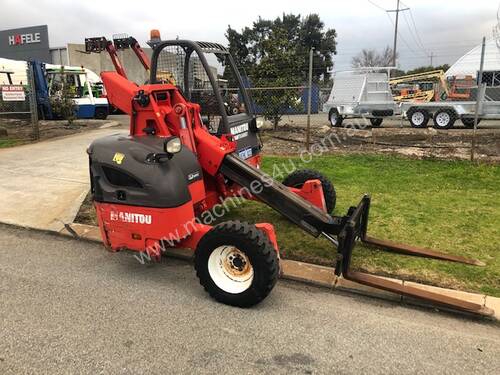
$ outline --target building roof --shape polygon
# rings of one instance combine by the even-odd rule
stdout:
[[[458,77],[468,75],[476,77],[480,67],[482,45],[480,44],[474,48],[459,59],[453,64],[445,74],[447,77],[456,76]],[[500,48],[495,37],[486,41],[485,48],[485,54],[484,71],[500,71]]]

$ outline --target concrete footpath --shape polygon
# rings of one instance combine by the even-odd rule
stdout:
[[[89,188],[88,161],[86,150],[91,141],[99,137],[125,131],[116,127],[112,127],[36,143],[10,148],[0,149],[0,222],[39,229],[58,231],[62,229],[65,223],[72,223]]]

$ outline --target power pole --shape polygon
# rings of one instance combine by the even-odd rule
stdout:
[[[400,0],[397,0],[397,6],[395,10],[387,10],[388,13],[394,12],[396,13],[395,24],[394,40],[393,49],[393,56],[392,63],[393,61],[393,66],[396,67],[397,47],[398,24],[399,20],[399,12],[409,10],[409,8],[406,8],[400,9]]]
[[[430,65],[432,68],[433,64],[433,60],[434,54],[432,51],[430,54]]]

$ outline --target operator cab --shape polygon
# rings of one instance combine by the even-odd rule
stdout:
[[[243,81],[229,52],[224,46],[216,43],[198,42],[182,40],[156,42],[152,58],[150,83],[170,83],[176,85],[188,101],[199,104],[201,108],[202,120],[212,134],[219,136],[226,134],[231,134],[237,143],[237,152],[240,158],[245,159],[253,158],[259,154],[261,146],[257,133],[257,123],[248,93],[244,86]]]

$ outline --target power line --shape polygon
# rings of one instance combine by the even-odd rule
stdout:
[[[428,51],[426,49],[423,45],[421,41],[419,39],[415,28],[415,31],[413,31],[406,13],[403,13],[404,19],[407,26],[408,26],[409,32],[411,36],[414,41],[416,46],[422,50],[426,55],[429,55]]]
[[[400,38],[403,43],[414,55],[418,55],[420,53],[413,49],[400,32],[398,30],[397,34]],[[387,15],[389,19],[393,26],[395,26],[395,24],[394,22],[388,13],[387,14]],[[427,54],[426,57],[428,57]],[[393,52],[395,51],[394,49]],[[394,55],[393,58],[394,60]],[[397,40],[396,41],[397,43]]]
[[[369,4],[370,3],[381,10],[385,12],[386,10],[386,9],[380,6],[371,0],[368,0]]]
[[[399,17],[399,13],[410,9],[408,7],[404,8],[400,8],[401,1],[397,0],[397,4],[396,9],[388,10],[382,7],[370,0],[367,1],[379,9],[385,11],[388,16],[391,22],[394,26],[394,36],[393,51],[393,55],[392,60],[393,66],[396,66],[397,46],[397,40],[398,34],[403,41],[404,39],[398,31]],[[388,14],[393,12],[396,13],[395,21],[394,23]],[[405,44],[411,49],[408,44],[404,41]]]
[[[423,47],[424,44],[421,39],[420,36],[420,34],[416,25],[412,10],[411,11],[411,7],[409,10],[410,17],[412,21],[413,25],[414,26],[417,37],[420,42],[420,43]]]

